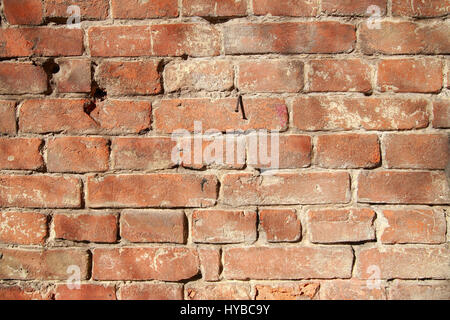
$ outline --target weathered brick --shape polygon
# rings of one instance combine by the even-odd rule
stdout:
[[[0,49],[0,57],[27,57],[32,55],[37,56],[78,56],[83,54],[83,31],[79,29],[56,28],[50,27],[28,27],[26,28],[9,28],[0,30],[0,42],[3,44]]]
[[[256,241],[256,227],[257,215],[255,211],[242,211],[220,210],[194,210],[192,217],[192,237],[194,242],[199,243],[238,243],[245,242],[250,243]]]
[[[357,280],[337,280],[325,281],[321,283],[320,288],[320,296],[321,300],[386,300],[386,293],[385,284],[381,283],[380,284],[379,288],[375,287],[373,288],[368,286],[367,281]]]
[[[79,179],[70,177],[58,177],[42,175],[12,176],[0,175],[0,207],[18,207],[41,208],[73,208],[80,207],[81,201],[80,189],[81,187]]]
[[[108,168],[109,153],[108,140],[103,138],[87,137],[62,137],[58,138],[52,138],[47,141],[47,168],[49,172],[74,172],[78,173],[98,171],[106,171]]]
[[[30,280],[68,280],[71,274],[67,272],[69,266],[76,266],[80,268],[80,274],[81,280],[87,279],[88,273],[88,254],[85,250],[77,249],[57,249],[35,250],[11,249],[1,248],[0,253],[3,256],[0,260],[0,279],[7,279]]]
[[[430,58],[424,59],[400,59],[382,60],[378,65],[378,85],[382,91],[403,92],[434,93],[440,91],[443,85],[443,65],[441,61]]]
[[[96,104],[94,110],[88,110],[92,103],[86,99],[36,99],[32,100],[26,100],[20,108],[19,127],[22,132],[31,133],[53,133],[63,132],[71,134],[79,134],[106,133],[111,134],[138,133],[149,128],[151,120],[151,103],[144,101],[116,100],[106,100]],[[36,119],[41,119],[37,123]]]
[[[246,15],[247,7],[247,0],[183,0],[183,16],[192,16],[215,17],[225,17],[242,16]]]
[[[316,162],[319,166],[327,168],[372,168],[378,166],[381,160],[380,148],[377,134],[331,134],[329,135],[321,135],[317,138],[316,149]]]
[[[379,9],[379,15],[382,16],[386,14],[387,6],[387,0],[322,0],[322,9],[325,13],[335,15],[363,16],[372,15],[372,12],[368,10],[370,6],[377,6]]]
[[[330,21],[319,22],[304,22],[296,23],[292,22],[276,23],[242,23],[225,25],[224,30],[225,54],[238,54],[287,53],[332,53],[347,52],[353,49],[356,41],[355,28],[353,25]]]
[[[109,4],[109,0],[45,0],[44,2],[45,10],[44,10],[46,18],[64,18],[72,16],[73,12],[68,13],[68,7],[72,5],[76,5],[80,8],[81,20],[102,20],[108,18]]]
[[[312,92],[337,92],[341,91],[360,92],[369,92],[372,90],[371,77],[371,69],[369,65],[361,60],[357,59],[334,60],[332,59],[323,59],[319,60],[313,60],[309,62],[309,70],[308,74],[309,88],[308,90]]]
[[[6,94],[43,93],[47,90],[47,76],[43,69],[39,66],[35,66],[28,63],[20,63],[0,62],[0,94]]]
[[[3,10],[6,18],[9,24],[18,25],[37,25],[41,23],[43,19],[43,6],[41,0],[3,0]]]
[[[381,241],[386,244],[405,243],[428,243],[433,244],[445,242],[446,226],[445,216],[443,212],[439,210],[414,209],[406,210],[383,210],[384,223],[382,225]]]
[[[121,233],[121,238],[131,242],[145,242],[168,243],[177,243],[181,244],[185,243],[185,239],[187,234],[187,226],[185,214],[180,211],[137,210],[124,210],[121,215],[120,227]]]
[[[372,279],[371,265],[377,266],[380,270],[380,279],[390,279],[394,278],[411,279],[436,278],[448,278],[450,275],[450,270],[448,267],[448,263],[450,256],[448,248],[444,247],[388,247],[378,248],[357,248],[356,255],[356,277],[363,279]]]
[[[103,61],[98,67],[96,74],[96,79],[99,86],[105,89],[108,94],[113,96],[122,95],[152,95],[160,93],[162,89],[159,72],[158,71],[158,61]]]
[[[384,137],[383,141],[385,148],[385,156],[386,166],[389,168],[412,168],[435,169],[445,169],[449,162],[449,143],[448,135],[444,134],[389,134]]]
[[[16,128],[16,115],[15,117],[16,111],[16,101],[0,100],[0,134],[15,134],[17,129]]]
[[[112,0],[111,5],[112,14],[113,18],[118,19],[138,19],[172,17],[178,17],[178,0],[164,0],[152,1],[130,0]]]
[[[120,287],[118,294],[118,298],[121,300],[182,300],[184,295],[183,288],[183,284],[167,283],[131,283]]]
[[[219,31],[213,25],[206,24],[182,23],[180,24],[173,24],[153,25],[151,28],[152,39],[153,43],[152,46],[153,54],[157,56],[179,56],[186,55],[195,57],[216,56],[220,54],[221,42],[221,37]]]
[[[310,210],[308,213],[310,241],[314,243],[329,243],[370,241],[375,239],[375,232],[373,224],[375,219],[375,212],[370,209],[323,209],[321,210]]]
[[[97,280],[148,280],[177,281],[194,277],[199,271],[199,262],[198,256],[195,250],[184,247],[162,247],[140,248],[97,248],[93,250],[93,278]]]
[[[14,285],[4,284],[6,285],[0,285],[0,300],[52,300],[52,288],[36,288],[36,286],[24,284],[20,284]]]
[[[89,93],[91,90],[91,64],[90,60],[86,59],[67,59],[59,59],[56,61],[60,69],[57,73],[53,75],[53,79],[57,92],[62,93]]]
[[[233,87],[234,81],[234,73],[233,66],[230,61],[222,60],[209,61],[205,60],[197,61],[192,60],[188,61],[174,61],[165,66],[164,71],[164,86],[166,91],[170,92],[182,90],[195,90],[218,91],[224,91]]]
[[[218,281],[220,277],[221,269],[221,251],[219,248],[211,247],[202,247],[198,249],[198,253],[200,261],[200,268],[202,275],[203,281]]]
[[[189,300],[251,300],[250,290],[250,286],[247,284],[229,283],[210,284],[197,283],[193,284],[189,284],[185,285],[186,297]]]
[[[358,182],[358,202],[377,203],[410,204],[441,204],[450,203],[450,195],[449,186],[445,174],[441,172],[428,172],[420,171],[414,172],[392,171],[378,171],[374,172],[364,171],[359,175]]]
[[[320,284],[312,282],[294,282],[290,283],[266,285],[256,285],[255,288],[256,296],[256,300],[312,300],[317,298],[319,290]]]
[[[65,284],[60,284],[56,286],[55,293],[55,300],[116,300],[116,296],[115,287],[110,285],[96,284],[86,284],[82,283],[84,284],[80,284],[80,288],[71,289]]]
[[[393,15],[398,16],[425,17],[436,17],[448,15],[450,12],[450,0],[430,0],[426,1],[414,0],[392,0],[392,11]]]
[[[0,212],[0,242],[5,243],[29,245],[36,244],[43,244],[48,234],[47,227],[47,216],[41,213],[29,212]]]
[[[403,281],[395,281],[389,288],[389,298],[392,300],[450,300],[450,284],[448,280],[436,280],[432,281],[415,282]]]
[[[215,204],[217,196],[217,178],[212,175],[178,174],[165,173],[167,174],[128,175],[111,175],[97,178],[93,177],[88,177],[88,196],[87,202],[90,207],[195,207],[211,206]]]
[[[277,1],[263,0],[253,0],[253,11],[255,15],[265,15],[269,14],[273,16],[290,16],[309,17],[316,16],[319,12],[319,0],[281,0]]]
[[[87,241],[94,242],[113,243],[117,241],[118,228],[117,227],[117,216],[113,214],[93,214],[89,213],[83,214],[75,214],[72,213],[68,214],[55,214],[53,217],[53,221],[55,236],[55,238],[60,239],[76,241]]]
[[[450,128],[450,100],[441,100],[439,101],[435,101],[433,104],[433,113],[434,117],[432,123],[434,128]]]
[[[31,170],[36,170],[41,168],[44,163],[40,150],[42,144],[42,140],[37,138],[0,138],[0,169]]]
[[[374,28],[365,24],[361,24],[360,38],[362,51],[366,54],[372,54],[376,53],[387,54],[445,54],[450,52],[450,40],[448,36],[450,29],[450,22],[446,21],[438,24],[424,23],[420,24],[415,22],[405,21],[401,22],[379,21],[380,28]]]
[[[331,248],[323,247],[248,247],[244,248],[228,248],[224,250],[224,278],[229,279],[243,280],[248,279],[291,279],[314,278],[347,278],[351,277],[351,273],[353,257],[352,251],[350,247],[335,247]]]
[[[371,98],[354,98],[319,96],[312,97],[300,97],[294,100],[293,105],[293,125],[299,129],[311,131],[322,130],[346,130],[363,128],[367,130],[401,130],[427,127],[429,122],[427,110],[428,101],[424,99]]]
[[[349,188],[349,177],[347,173],[341,172],[332,173],[324,172],[316,172],[312,173],[280,173],[264,176],[266,175],[255,176],[250,173],[225,174],[222,183],[223,200],[226,204],[235,206],[254,205],[306,204],[341,203],[347,203],[350,197]]]
[[[259,211],[260,223],[261,228],[264,233],[265,237],[268,242],[275,242],[298,241],[301,236],[302,228],[301,223],[296,213],[296,209],[263,209]]]
[[[159,107],[155,109],[154,118],[154,122],[155,130],[159,132],[170,133],[180,129],[184,129],[193,132],[195,121],[201,122],[201,126],[203,130],[215,129],[223,132],[229,130],[249,130],[253,129],[280,130],[284,130],[287,128],[288,118],[287,108],[284,100],[275,98],[244,98],[243,102],[245,110],[245,115],[247,120],[243,119],[242,112],[235,112],[237,100],[237,98],[228,98],[216,100],[199,98],[201,99],[174,99],[162,100]]]

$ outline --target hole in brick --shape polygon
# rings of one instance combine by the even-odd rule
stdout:
[[[182,60],[187,60],[188,59],[188,55],[186,54],[182,54],[184,55],[181,55]]]
[[[62,25],[66,25],[68,20],[68,18],[66,17],[48,17],[44,19],[44,23],[45,25],[50,24]]]
[[[42,66],[46,73],[49,75],[58,73],[60,70],[60,66],[53,60],[55,59],[50,59],[46,61],[45,61]]]
[[[202,17],[211,24],[220,24],[225,23],[231,20],[233,18],[219,17]]]
[[[90,95],[93,99],[101,101],[105,100],[107,96],[107,94],[106,90],[103,89],[99,87],[99,86],[95,80],[93,80],[92,83],[92,87]]]
[[[96,106],[95,102],[91,101],[90,102],[86,102],[83,107],[85,113],[89,115],[91,114],[94,109],[95,111]]]

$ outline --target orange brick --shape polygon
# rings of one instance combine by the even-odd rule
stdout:
[[[41,23],[43,18],[43,6],[41,0],[3,0],[3,10],[6,18],[9,24],[30,25],[37,25]]]
[[[302,228],[301,223],[294,209],[263,209],[259,211],[260,220],[260,224],[263,231],[268,242],[276,242],[295,241],[299,240],[301,236]]]
[[[55,295],[55,300],[116,300],[115,286],[96,284],[80,284],[80,288],[71,289],[65,284],[60,284],[62,285],[57,285]]]
[[[178,0],[165,0],[151,1],[129,0],[112,0],[111,4],[112,16],[119,19],[138,19],[172,17],[178,17]]]
[[[187,300],[251,300],[250,291],[250,286],[247,284],[239,284],[235,283],[225,284],[199,284],[188,284],[185,289],[186,293]]]
[[[316,16],[319,12],[319,0],[281,0],[277,1],[263,0],[253,0],[253,10],[255,15],[265,15],[269,14],[273,16],[290,16],[309,17]]]
[[[42,168],[44,163],[40,150],[40,149],[43,144],[42,140],[37,138],[0,138],[0,169],[35,170]]]
[[[183,285],[174,283],[132,283],[130,284],[126,284],[119,289],[118,296],[120,300],[183,300]]]
[[[47,225],[47,216],[41,213],[29,212],[0,212],[0,242],[7,243],[29,245],[35,244],[39,245],[43,245],[48,234]]]

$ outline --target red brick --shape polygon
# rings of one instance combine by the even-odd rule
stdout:
[[[314,92],[336,92],[340,91],[361,92],[369,92],[372,90],[371,79],[371,69],[369,65],[361,60],[357,59],[336,60],[326,59],[320,60],[313,60],[309,62],[309,70],[308,74],[309,82],[309,91]]]
[[[81,134],[104,133],[113,134],[138,133],[149,128],[151,120],[151,103],[144,101],[116,100],[106,100],[95,105],[95,109],[90,113],[84,109],[92,103],[86,99],[36,99],[34,100],[26,100],[20,109],[19,125],[21,132],[36,133],[62,132],[70,134]],[[39,123],[35,119],[40,119]]]
[[[193,278],[199,271],[199,265],[198,256],[195,250],[183,247],[162,247],[140,248],[97,248],[93,250],[93,278],[97,280],[149,280],[176,281]]]
[[[132,283],[130,284],[126,284],[119,289],[118,296],[120,300],[183,300],[183,284],[167,283]]]
[[[45,8],[45,16],[49,18],[53,18],[68,17],[72,15],[67,12],[69,6],[74,5],[79,6],[81,15],[81,20],[102,20],[108,18],[109,4],[109,0],[44,0]]]
[[[104,26],[92,27],[88,29],[89,45],[91,56],[96,57],[131,57],[152,56],[152,51],[150,26],[124,26]]]
[[[250,243],[256,241],[256,225],[257,217],[256,212],[252,211],[211,210],[194,210],[192,217],[192,237],[194,242],[199,243],[238,243],[245,242]]]
[[[16,101],[0,100],[0,134],[15,134],[16,132],[16,115],[15,117],[16,109]]]
[[[57,239],[61,239],[75,241],[87,241],[94,242],[113,243],[117,241],[118,228],[117,225],[117,216],[113,214],[74,214],[55,214],[53,220],[55,236]]]
[[[256,300],[312,300],[317,298],[320,285],[319,283],[307,282],[294,282],[290,283],[266,285],[256,285],[255,288],[256,296]]]
[[[199,283],[192,283],[185,285],[186,296],[187,300],[251,300],[250,290],[250,286],[248,284],[232,283],[207,284]]]
[[[275,23],[248,23],[230,24],[224,26],[224,42],[226,54],[251,54],[274,53],[288,54],[289,53],[332,53],[347,52],[353,49],[356,41],[355,28],[353,25],[330,21],[304,22],[297,23],[293,22]]]
[[[236,206],[249,205],[270,205],[293,204],[312,204],[335,203],[344,203],[348,202],[350,198],[349,187],[350,183],[348,174],[343,172],[330,173],[326,172],[316,172],[312,173],[280,173],[269,175],[265,175],[255,176],[250,173],[225,174],[222,183],[222,190],[223,200],[225,204]]]
[[[41,175],[15,176],[10,176],[0,175],[0,207],[18,207],[41,208],[76,208],[81,206],[81,200],[80,189],[81,187],[79,179],[68,177],[57,177]]]
[[[42,145],[42,140],[37,138],[0,138],[0,169],[5,170],[11,169],[20,170],[34,170],[42,168],[43,164],[44,164],[40,149]]]
[[[5,243],[29,245],[35,244],[38,245],[43,244],[48,234],[47,227],[47,216],[41,213],[29,212],[0,212],[0,242]]]
[[[322,0],[322,9],[325,13],[335,15],[347,15],[351,16],[355,15],[360,16],[366,16],[371,15],[371,12],[368,12],[368,8],[373,5],[379,7],[380,11],[379,13],[381,17],[386,14],[387,4],[387,0]]]
[[[243,101],[245,113],[247,120],[243,119],[241,112],[235,112],[237,100],[237,98],[228,98],[216,100],[199,98],[201,99],[176,99],[162,100],[159,107],[155,111],[154,117],[155,121],[155,130],[159,132],[171,133],[176,130],[183,129],[194,132],[194,121],[201,122],[202,130],[214,129],[223,132],[229,130],[248,130],[252,129],[283,130],[287,129],[288,117],[287,107],[284,100],[275,98],[244,98]]]
[[[32,285],[25,285],[27,284],[19,285],[10,285],[6,284],[4,285],[0,285],[0,300],[51,300],[52,296],[51,287],[49,290],[48,288],[44,289],[36,288]]]
[[[109,153],[108,140],[103,138],[85,137],[63,137],[59,138],[52,138],[47,141],[47,168],[49,172],[73,172],[80,173],[98,171],[105,171],[108,169]]]
[[[358,202],[378,203],[409,204],[441,204],[450,203],[450,193],[448,184],[444,173],[440,172],[424,172],[420,171],[414,172],[392,171],[378,171],[374,172],[364,171],[359,175],[358,184]]]
[[[311,137],[300,135],[279,135],[278,138],[276,136],[268,134],[259,134],[253,133],[247,137],[247,150],[248,148],[247,164],[257,168],[272,168],[276,169],[299,168],[306,167],[311,164]],[[278,144],[278,154],[275,149],[272,155],[272,144],[276,143]]]
[[[384,137],[383,142],[385,146],[385,156],[386,166],[389,168],[413,168],[436,169],[444,169],[448,164],[449,160],[448,135],[444,134],[389,134]]]
[[[30,280],[68,280],[71,274],[67,272],[68,268],[73,265],[79,267],[81,280],[86,279],[88,275],[88,254],[85,250],[77,249],[57,249],[35,250],[9,249],[3,248],[0,251],[2,258],[0,261],[0,279],[7,279]]]
[[[104,61],[99,66],[96,73],[96,79],[99,86],[105,89],[108,94],[113,96],[122,95],[151,95],[160,93],[162,88],[161,89],[160,75],[158,71],[158,61]]]
[[[320,296],[321,300],[386,300],[386,292],[385,285],[380,283],[380,288],[368,288],[367,281],[357,280],[332,280],[330,281],[325,281],[321,283],[320,292]]]
[[[200,247],[198,251],[200,262],[200,268],[202,275],[203,281],[217,281],[220,279],[221,267],[221,250],[217,248],[213,247]]]
[[[113,18],[117,19],[137,19],[173,17],[178,17],[178,0],[164,0],[152,1],[130,0],[112,0],[111,5],[112,14]]]
[[[300,240],[302,229],[301,223],[294,209],[261,209],[259,213],[260,220],[260,224],[261,228],[265,235],[266,240],[269,242],[275,242],[296,241]]]
[[[253,11],[255,15],[265,15],[269,14],[273,16],[290,16],[309,17],[316,16],[319,11],[319,0],[282,0],[276,1],[264,0],[253,0]]]
[[[319,96],[312,97],[301,97],[294,100],[293,105],[293,125],[301,130],[313,131],[320,130],[346,130],[363,128],[367,130],[400,130],[422,128],[427,127],[429,123],[427,109],[428,102],[424,99],[369,98],[354,98]]]
[[[335,247],[331,248],[323,247],[248,247],[244,248],[228,248],[224,250],[224,278],[229,279],[243,280],[248,279],[292,279],[315,278],[347,278],[351,277],[351,273],[353,257],[351,248],[347,247]]]
[[[99,178],[93,177],[88,177],[88,203],[90,207],[198,207],[211,206],[215,204],[217,196],[217,180],[215,176],[211,175],[179,174],[169,174],[123,175],[111,175]]]
[[[370,266],[377,266],[380,270],[380,279],[390,279],[394,278],[411,279],[436,278],[448,278],[450,274],[450,270],[447,265],[450,257],[448,248],[444,247],[388,247],[359,249],[356,254],[356,277],[363,279],[371,279],[372,275]]]
[[[53,80],[55,83],[56,90],[60,93],[89,93],[91,90],[91,64],[90,60],[86,59],[58,59],[57,63],[61,71],[53,75]]]
[[[247,9],[247,0],[183,0],[183,16],[188,16],[221,17],[225,17],[242,16],[246,15]]]
[[[430,58],[424,59],[406,59],[384,60],[378,64],[378,85],[381,89],[382,92],[388,91],[397,92],[435,93],[440,91],[443,85],[443,65],[441,61]]]
[[[398,16],[426,17],[436,17],[448,15],[450,12],[450,0],[430,0],[426,1],[414,0],[392,0],[392,11],[393,15]]]
[[[47,90],[47,76],[43,69],[39,66],[35,66],[28,63],[16,63],[2,62],[0,65],[0,94],[6,94],[43,93]]]
[[[436,280],[434,281],[423,281],[419,283],[418,282],[400,281],[396,281],[390,286],[389,291],[389,298],[392,300],[450,300],[450,284],[448,280]]]
[[[221,42],[221,37],[219,31],[213,26],[206,24],[183,23],[181,24],[173,24],[153,25],[151,28],[153,45],[152,47],[154,56],[179,56],[186,55],[194,57],[213,56],[217,56],[220,54]]]
[[[121,233],[121,238],[131,242],[145,242],[168,243],[177,243],[181,244],[185,243],[185,239],[187,234],[187,226],[185,214],[180,211],[135,210],[124,210],[121,215],[120,227]]]
[[[176,142],[170,138],[166,137],[131,138],[122,137],[112,139],[111,156],[112,169],[131,170],[146,170],[170,168],[176,165],[172,160],[172,152],[174,147],[176,147]]]
[[[433,104],[433,116],[434,114],[433,123],[433,127],[436,128],[450,128],[450,100],[443,100],[439,101],[435,101]]]
[[[71,289],[65,284],[57,285],[55,295],[55,300],[116,300],[116,294],[114,286],[98,284],[80,284],[80,288]]]
[[[373,224],[375,219],[375,212],[370,209],[326,209],[322,210],[310,210],[308,213],[310,241],[314,243],[328,243],[351,242],[361,242],[375,239],[375,232]]]
[[[409,210],[383,210],[384,223],[382,225],[383,229],[380,240],[384,243],[390,244],[401,243],[428,243],[433,244],[445,242],[446,226],[445,216],[442,211],[438,210],[413,209]]]
[[[450,52],[450,41],[448,35],[450,31],[450,23],[444,22],[437,24],[425,23],[421,24],[407,21],[403,22],[380,21],[380,28],[374,28],[365,24],[361,24],[360,38],[362,51],[366,54],[382,53],[383,54],[444,54]]]
[[[212,61],[202,60],[200,61],[174,61],[165,66],[164,71],[164,86],[166,91],[169,92],[184,90],[195,90],[218,91],[223,91],[228,90],[234,86],[234,73],[233,66],[230,61],[220,60]]]
[[[73,29],[46,27],[30,28],[10,28],[0,30],[0,42],[4,44],[0,49],[0,57],[15,57],[42,56],[78,56],[83,54],[83,31],[79,29]]]
[[[270,60],[252,60],[241,62],[239,65],[238,82],[237,86],[241,92],[271,92],[275,93],[290,92],[298,92],[302,90],[304,84],[303,75],[303,62],[292,60]]]
[[[37,25],[42,23],[43,17],[43,8],[41,0],[3,0],[3,10],[6,18],[9,24],[20,25]]]
[[[377,134],[331,134],[329,135],[321,135],[317,138],[316,149],[316,162],[320,167],[331,168],[372,168],[378,166],[381,160],[380,148]]]

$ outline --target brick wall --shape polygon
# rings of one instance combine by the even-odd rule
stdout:
[[[449,203],[448,162],[450,46],[449,0],[79,0],[2,0],[0,50],[0,299],[450,299]],[[276,167],[262,160],[250,146],[250,134],[266,129],[276,145],[265,145],[278,156]],[[79,8],[81,26],[74,25]],[[186,134],[174,140],[174,131]]]

